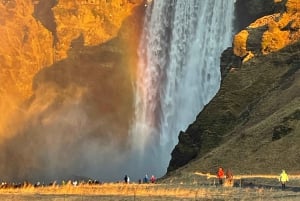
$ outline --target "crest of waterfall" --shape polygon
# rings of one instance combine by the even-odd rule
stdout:
[[[138,51],[139,57],[139,64],[137,74],[137,81],[135,85],[135,118],[132,126],[131,135],[132,156],[142,171],[149,170],[160,176],[165,172],[170,158],[170,154],[178,140],[178,135],[181,130],[185,130],[189,124],[195,120],[196,116],[218,91],[220,83],[220,58],[222,51],[231,45],[232,37],[232,23],[234,11],[234,0],[154,0],[148,4],[140,46]]]

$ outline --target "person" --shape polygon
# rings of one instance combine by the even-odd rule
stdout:
[[[76,180],[75,180],[72,182],[73,186],[77,186],[78,185],[78,181]]]
[[[220,186],[221,185],[223,185],[224,173],[224,171],[222,167],[219,167],[217,174],[217,178],[218,178]]]
[[[226,182],[225,182],[227,186],[233,186],[233,174],[231,170],[229,169],[228,168],[225,174],[226,180]]]
[[[279,177],[279,181],[280,181],[282,186],[282,190],[284,190],[286,186],[285,187],[286,182],[290,181],[289,180],[288,176],[285,170],[282,170],[282,171]]]
[[[143,181],[144,183],[148,183],[149,179],[148,180],[148,175],[146,174]]]
[[[126,184],[129,183],[129,177],[126,175],[125,174],[124,181]]]
[[[156,179],[154,175],[152,175],[150,179],[151,183],[155,183]]]

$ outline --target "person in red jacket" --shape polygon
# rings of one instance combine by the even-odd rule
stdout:
[[[220,186],[221,185],[223,185],[224,173],[224,171],[222,167],[219,167],[217,174],[217,178],[218,178]]]

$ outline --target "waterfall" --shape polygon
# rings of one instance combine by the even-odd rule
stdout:
[[[181,130],[185,130],[189,124],[195,120],[196,116],[213,97],[219,88],[220,82],[220,58],[222,51],[231,45],[232,37],[232,24],[234,9],[234,0],[154,0],[148,2],[143,31],[138,52],[139,56],[139,61],[135,86],[135,118],[132,126],[131,135],[132,156],[141,171],[149,171],[161,177],[165,172],[170,159],[170,153],[178,141],[178,135]]]

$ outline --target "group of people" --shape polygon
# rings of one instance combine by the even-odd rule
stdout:
[[[143,179],[143,184],[144,183],[149,183],[150,180],[151,183],[155,183],[156,182],[156,178],[153,174],[150,178],[149,180],[147,173]],[[125,175],[124,179],[124,183],[128,184],[130,181],[130,179],[128,175]],[[141,178],[140,180],[139,178],[139,184],[141,184],[142,182]]]
[[[229,168],[225,173],[223,168],[221,167],[220,166],[217,172],[217,177],[219,181],[219,185],[223,185],[224,181],[225,177],[226,179],[226,183],[227,181],[229,185],[233,185],[233,175],[231,170]],[[290,181],[289,180],[289,178],[285,170],[282,170],[281,174],[279,176],[279,182],[281,183],[281,187],[283,191],[286,187],[286,182]]]
[[[223,185],[224,181],[223,181],[226,177],[226,180],[230,186],[233,185],[233,174],[231,170],[229,169],[225,172],[227,173],[225,173],[223,168],[221,167],[220,166],[217,172],[217,177],[219,181],[219,185]]]
[[[149,179],[147,174],[146,174],[143,180],[143,183],[149,183]],[[156,181],[156,178],[153,174],[150,178],[150,182],[153,183],[157,182]]]

